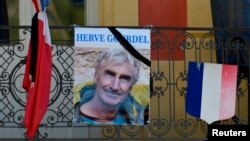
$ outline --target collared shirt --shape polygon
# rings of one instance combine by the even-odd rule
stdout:
[[[113,119],[109,119],[111,120],[106,122],[101,122],[97,120],[99,119],[92,117],[88,116],[80,112],[81,114],[80,113],[80,118],[81,122],[85,122],[89,124],[115,124],[120,125],[129,124],[129,122],[123,114],[119,112],[118,113]]]
[[[143,106],[134,99],[134,97],[129,94],[128,96],[122,104],[115,118],[109,120],[109,122],[101,122],[94,118],[87,115],[82,114],[80,111],[80,106],[92,99],[95,93],[95,84],[90,84],[88,85],[82,85],[82,86],[78,88],[79,95],[80,100],[74,106],[74,114],[73,123],[77,123],[82,122],[90,124],[108,124],[125,125],[129,124],[129,125],[133,124],[142,125],[144,124],[144,115],[145,107]]]

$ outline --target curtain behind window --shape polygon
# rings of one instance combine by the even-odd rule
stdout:
[[[6,1],[4,0],[0,0],[0,8],[1,6],[0,11],[0,20],[1,18],[0,22],[0,26],[3,25],[8,25],[8,17],[7,8]],[[8,40],[9,38],[9,31],[8,29],[4,29],[0,28],[0,40]]]
[[[213,23],[213,26],[219,28],[250,28],[250,0],[211,0],[211,7]],[[216,31],[214,32],[222,38],[222,43],[217,42],[217,49],[218,47],[217,54],[217,62],[219,63],[238,64],[242,66],[248,66],[249,62],[249,54],[250,32],[248,31],[240,32],[236,32],[230,31],[231,32],[225,31]],[[239,42],[244,43],[247,45],[245,48],[241,48],[238,50],[233,49],[232,46],[236,41]],[[234,36],[231,40],[230,38],[234,32],[238,34],[239,33],[239,36]],[[238,59],[237,56],[237,51],[239,51],[238,55],[239,57]]]

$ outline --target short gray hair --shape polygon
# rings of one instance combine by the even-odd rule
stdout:
[[[96,61],[95,65],[95,69],[98,70],[101,66],[102,65],[104,60],[107,59],[105,60],[111,61],[115,63],[120,63],[127,62],[133,66],[136,70],[137,71],[133,72],[133,78],[134,84],[138,81],[140,68],[140,61],[139,61],[136,59],[128,52],[124,49],[114,48],[116,49],[107,49],[98,55]]]

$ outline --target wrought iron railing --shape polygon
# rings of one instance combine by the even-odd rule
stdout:
[[[53,73],[49,106],[46,114],[42,121],[36,136],[36,140],[43,139],[66,139],[71,140],[75,139],[88,140],[176,140],[180,139],[193,140],[197,140],[206,138],[207,128],[207,124],[203,121],[188,115],[185,111],[185,101],[187,77],[187,69],[189,61],[205,62],[224,63],[236,64],[240,66],[238,78],[239,84],[237,91],[236,114],[242,124],[248,124],[249,119],[248,115],[249,69],[249,59],[250,37],[248,33],[250,29],[225,29],[203,28],[153,27],[149,27],[151,30],[152,41],[151,46],[151,60],[152,64],[151,69],[151,76],[153,80],[153,89],[151,95],[150,121],[148,125],[142,126],[107,126],[80,124],[76,126],[72,124],[73,108],[73,97],[72,90],[74,82],[73,78],[74,48],[72,40],[56,39],[52,40],[53,48]],[[25,130],[23,126],[23,119],[26,100],[26,93],[22,87],[22,82],[29,39],[30,27],[21,27],[1,26],[0,29],[6,29],[10,31],[18,29],[22,35],[21,39],[13,40],[0,40],[0,139],[25,139]],[[62,30],[73,33],[73,27],[51,27],[51,30]],[[218,124],[235,124],[232,119],[222,121]],[[143,28],[141,27],[125,27],[128,28]]]

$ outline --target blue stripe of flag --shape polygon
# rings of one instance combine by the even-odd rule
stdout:
[[[45,11],[45,9],[49,4],[49,0],[40,0],[40,4],[42,8],[42,11]]]
[[[196,117],[200,118],[201,108],[202,89],[203,72],[204,68],[204,63],[190,62],[189,61],[188,74],[187,88],[186,103],[186,112]]]

